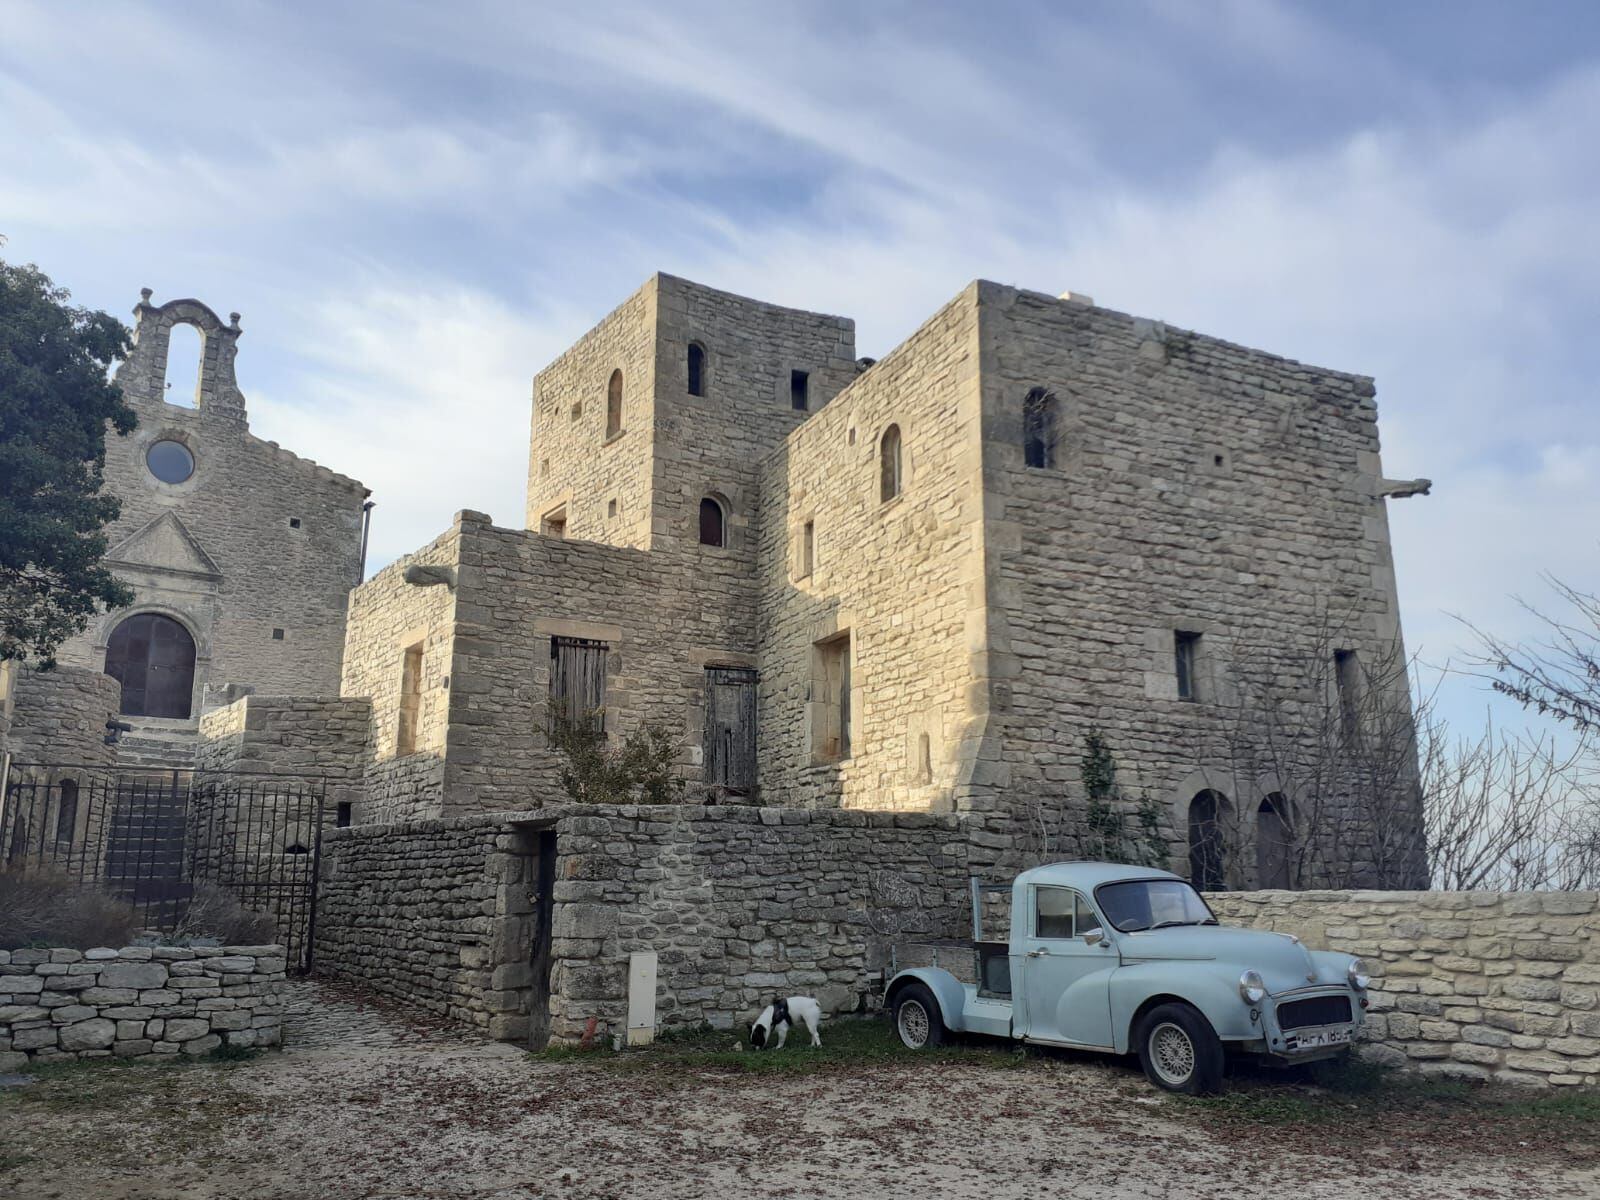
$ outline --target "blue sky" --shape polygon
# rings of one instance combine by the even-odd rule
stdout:
[[[244,314],[238,371],[256,432],[367,482],[375,491],[374,564],[425,542],[465,506],[519,524],[532,374],[657,268],[782,303],[855,316],[861,354],[881,355],[973,277],[1093,295],[1101,303],[1325,365],[1376,375],[1388,474],[1434,478],[1433,496],[1390,503],[1408,643],[1432,662],[1447,660],[1465,640],[1450,612],[1515,635],[1529,628],[1511,593],[1538,596],[1541,569],[1593,587],[1600,536],[1600,430],[1595,326],[1600,310],[1600,5],[1413,0],[929,4],[365,3],[3,3],[0,7],[0,223],[8,259],[36,261],[82,301],[126,316],[143,285]],[[1480,705],[1481,694],[1457,689],[1455,707]]]

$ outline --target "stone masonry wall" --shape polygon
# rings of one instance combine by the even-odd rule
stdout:
[[[1306,364],[1099,307],[986,283],[981,290],[988,619],[987,698],[997,761],[985,772],[991,791],[972,805],[993,812],[995,832],[1012,834],[1003,849],[1023,852],[1030,809],[1072,817],[1085,803],[1078,775],[1086,731],[1098,727],[1117,757],[1124,786],[1160,799],[1168,816],[1175,869],[1187,871],[1188,804],[1202,788],[1219,790],[1231,804],[1228,841],[1252,837],[1256,811],[1267,794],[1286,792],[1300,830],[1322,829],[1325,845],[1308,863],[1337,854],[1344,887],[1363,878],[1359,833],[1313,803],[1331,793],[1326,769],[1309,779],[1310,763],[1327,763],[1325,714],[1334,649],[1352,650],[1367,667],[1401,646],[1371,379]],[[1027,467],[1023,451],[1023,400],[1033,386],[1049,389],[1059,402],[1057,457],[1052,467]],[[1195,699],[1178,697],[1173,636],[1178,630],[1200,633]],[[1253,842],[1226,847],[1232,885],[1256,884]],[[1270,695],[1240,685],[1241,668],[1271,669]],[[1405,782],[1397,780],[1392,812],[1403,811]]]
[[[658,1023],[664,1027],[708,1021],[724,1029],[747,1019],[774,994],[815,993],[830,1012],[849,1011],[873,1002],[890,942],[960,934],[966,927],[966,841],[952,816],[685,805],[681,806],[575,806],[332,831],[324,841],[315,960],[317,972],[347,980],[508,1039],[523,1037],[533,1008],[535,911],[546,884],[538,878],[538,838],[553,831],[555,844],[548,1006],[551,1038],[576,1041],[592,1017],[603,1033],[620,1033],[625,1022],[628,955],[646,949],[658,953]]]
[[[501,1035],[495,993],[495,968],[502,962],[526,962],[528,945],[507,947],[497,933],[504,919],[506,875],[522,865],[507,852],[511,831],[498,817],[479,816],[327,831],[323,842],[313,965],[317,975],[348,981],[412,1006]],[[522,996],[508,1000],[511,1013],[521,1012]]]
[[[117,717],[120,701],[120,683],[99,671],[62,664],[45,673],[20,665],[14,672],[14,715],[9,737],[10,750],[15,763],[43,763],[108,767],[115,763],[116,749],[105,744],[107,720]]]
[[[765,791],[803,805],[949,810],[976,770],[979,736],[969,723],[984,611],[976,289],[970,287],[792,434],[765,466],[760,536],[762,596],[760,710],[761,775]],[[852,756],[840,762],[821,760],[814,731],[821,688],[815,644],[845,632],[850,638],[853,704]],[[880,441],[890,424],[900,427],[903,490],[887,503],[880,499]],[[814,563],[806,575],[799,543],[808,520],[814,528]]]
[[[351,593],[340,694],[369,700],[371,715],[367,742],[366,791],[361,819],[384,823],[440,815],[444,790],[444,768],[451,683],[456,590],[442,584],[422,587],[404,582],[404,570],[413,565],[454,567],[458,561],[461,521],[470,514],[458,514],[453,528],[422,549],[395,561]],[[413,645],[423,646],[420,700],[413,753],[398,754],[402,678],[406,649]]]
[[[1382,1062],[1433,1072],[1530,1084],[1593,1085],[1600,1082],[1600,893],[1380,892],[1351,891],[1263,892],[1208,895],[1207,900],[1223,921],[1299,935],[1311,948],[1348,952],[1364,958],[1374,973],[1366,1052]]]
[[[283,946],[229,947],[129,947],[121,949],[0,949],[0,1071],[14,1070],[28,1060],[203,1054],[221,1047],[278,1046],[282,1036],[282,985],[286,964]]]
[[[352,805],[352,819],[360,821],[371,713],[371,702],[363,697],[278,697],[251,695],[203,715],[196,764],[201,771],[316,776],[324,781],[324,819],[331,824],[341,802]]]
[[[939,815],[684,806],[632,806],[592,812],[573,810],[555,824],[558,852],[552,951],[551,1039],[576,1042],[593,1016],[602,1029],[621,1034],[625,1025],[629,953],[653,949],[658,955],[657,1022],[662,1028],[706,1022],[730,1029],[749,1021],[775,995],[814,994],[828,1013],[862,1010],[874,1002],[891,941],[956,936],[966,929],[967,845],[956,818]]]

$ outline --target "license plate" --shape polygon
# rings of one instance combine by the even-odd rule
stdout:
[[[1349,1044],[1352,1034],[1352,1028],[1348,1026],[1330,1026],[1319,1028],[1300,1030],[1290,1035],[1296,1051]]]

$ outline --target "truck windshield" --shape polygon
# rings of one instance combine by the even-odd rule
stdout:
[[[1186,882],[1179,880],[1138,880],[1103,885],[1096,890],[1096,897],[1104,914],[1116,929],[1123,932],[1133,932],[1170,926],[1216,924],[1216,920],[1199,894]]]

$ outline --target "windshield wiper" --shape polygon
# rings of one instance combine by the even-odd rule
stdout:
[[[1154,930],[1169,927],[1191,926],[1217,923],[1213,917],[1201,920],[1164,920],[1148,926],[1148,930]]]

